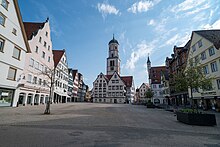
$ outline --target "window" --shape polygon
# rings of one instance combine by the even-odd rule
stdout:
[[[42,51],[42,58],[45,58],[45,53],[46,52]]]
[[[43,64],[39,64],[39,70],[43,71],[44,67],[43,68]]]
[[[43,80],[43,86],[46,86],[46,80]],[[57,80],[56,83],[57,85]]]
[[[14,28],[13,27],[12,33],[15,35],[17,35],[17,30]]]
[[[39,40],[40,44],[42,41],[42,37],[40,37]]]
[[[48,45],[48,50],[50,50],[50,45]]]
[[[208,65],[207,65],[203,67],[204,74],[209,74],[209,72]]]
[[[213,47],[209,49],[209,55],[211,56],[215,54],[215,51]]]
[[[0,23],[3,27],[5,24],[5,22],[6,16],[4,16],[0,11]]]
[[[110,61],[110,66],[114,66],[114,61]]]
[[[111,92],[110,93],[109,91],[108,96],[111,96]]]
[[[0,52],[3,52],[4,44],[5,41],[4,40],[0,38]]]
[[[8,72],[8,76],[7,79],[11,80],[15,80],[16,76],[17,69],[10,67]]]
[[[15,58],[19,60],[20,60],[20,56],[21,50],[16,47],[14,47],[13,56]]]
[[[44,40],[44,47],[46,47],[46,43],[47,44]]]
[[[153,85],[153,88],[157,88],[157,86],[155,85]]]
[[[217,84],[219,90],[220,88],[220,79],[215,80],[217,81]]]
[[[214,72],[218,71],[217,67],[217,63],[216,62],[212,62],[214,63],[211,63],[211,68],[212,72]]]
[[[198,44],[199,48],[202,47],[202,41],[200,40],[199,39]]]
[[[198,64],[199,62],[199,56],[196,56],[195,59],[195,64]]]
[[[6,9],[8,10],[8,1],[6,0],[2,0],[2,1],[1,5]]]
[[[33,84],[37,84],[37,77],[34,77],[33,80]]]
[[[112,83],[115,83],[115,80],[112,80]]]
[[[194,44],[192,47],[192,51],[195,52],[196,50],[196,48]]]
[[[41,85],[42,83],[42,79],[39,79],[39,83],[37,84]]]
[[[31,58],[30,61],[29,66],[33,67],[34,65],[34,59]]]
[[[111,86],[109,86],[108,89],[111,90]]]
[[[29,83],[31,83],[32,77],[32,75],[28,74],[27,81]]]
[[[35,62],[35,69],[39,69],[39,62]]]
[[[47,30],[45,36],[49,37],[48,36],[48,33]]]
[[[37,53],[38,53],[38,49],[39,51],[38,46],[36,46],[35,51]]]
[[[204,60],[206,59],[206,52],[205,51],[201,53],[201,59]]]
[[[48,62],[50,62],[50,56],[48,56]]]

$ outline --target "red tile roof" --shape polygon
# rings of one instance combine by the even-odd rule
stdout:
[[[165,72],[167,70],[166,67],[167,66],[160,66],[156,67],[151,67],[150,69],[150,73],[149,77],[151,80],[151,84],[160,84],[161,82],[161,72]]]
[[[108,80],[109,81],[111,79],[112,75],[105,75],[105,76]]]
[[[45,23],[39,23],[27,22],[23,22],[25,30],[28,40],[31,40],[34,34],[35,36],[38,32],[38,30],[43,28]]]
[[[124,82],[127,88],[128,87],[132,87],[133,77],[134,76],[124,76],[120,78],[124,81]]]
[[[56,68],[63,55],[65,51],[66,50],[52,50],[53,54],[54,64],[55,69]]]

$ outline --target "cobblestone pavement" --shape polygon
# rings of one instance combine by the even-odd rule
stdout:
[[[75,147],[80,146],[91,147],[95,146],[100,147],[104,146],[109,147],[132,146],[136,147],[157,146],[184,146],[201,147],[205,146],[210,147],[220,147],[220,113],[216,114],[218,125],[213,127],[197,126],[186,125],[177,121],[176,117],[173,113],[165,111],[161,109],[148,109],[143,106],[120,104],[104,104],[82,103],[72,103],[70,104],[55,104],[51,105],[51,115],[43,115],[45,107],[44,105],[36,106],[22,106],[17,108],[1,107],[0,110],[0,141],[1,147],[46,147],[50,146],[54,147],[63,146]]]

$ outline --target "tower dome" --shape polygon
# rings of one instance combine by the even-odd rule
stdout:
[[[114,34],[113,33],[113,38],[109,43],[109,45],[113,43],[115,43],[119,45],[118,41],[114,38]]]

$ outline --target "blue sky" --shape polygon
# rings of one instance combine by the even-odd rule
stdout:
[[[211,29],[220,29],[220,2],[216,0],[132,0],[54,0],[18,0],[22,15],[23,21],[42,22],[49,16],[52,33],[53,49],[61,49],[65,48],[67,52],[68,66],[79,70],[84,76],[85,83],[91,87],[92,83],[100,72],[106,73],[106,60],[108,52],[108,43],[112,38],[113,32],[120,45],[119,49],[121,62],[121,75],[134,75],[135,87],[139,87],[144,82],[148,82],[146,66],[146,60],[149,53],[152,66],[157,66],[164,65],[165,58],[171,54],[174,45],[180,46],[184,46],[190,37],[192,30]]]

